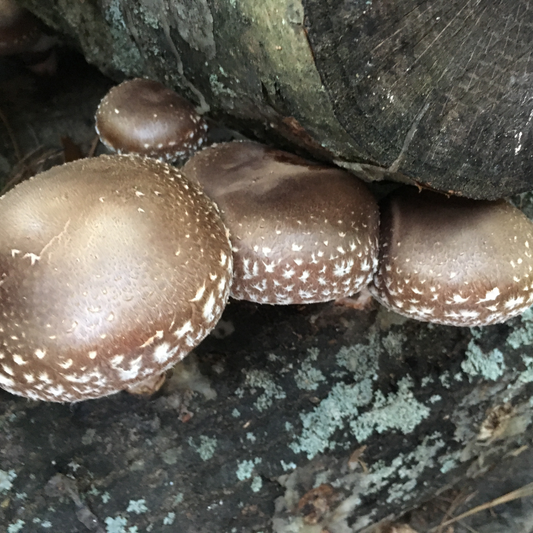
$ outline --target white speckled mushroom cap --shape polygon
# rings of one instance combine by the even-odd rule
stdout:
[[[427,191],[420,193],[410,188],[402,189],[388,196],[381,204],[381,226],[379,267],[371,287],[372,294],[385,306],[400,314],[419,320],[457,326],[479,326],[502,322],[525,311],[533,302],[533,223],[519,210],[505,201],[479,201],[456,197],[448,197]]]
[[[137,78],[122,83],[112,88],[101,101],[96,113],[96,130],[101,140],[109,150],[119,153],[135,153],[170,162],[188,157],[204,143],[207,137],[207,123],[195,110],[193,105],[178,94],[157,81]]]
[[[194,185],[188,182],[176,169],[158,161],[134,156],[102,156],[56,167],[16,187],[0,199],[0,386],[13,393],[36,399],[55,401],[75,401],[108,395],[163,372],[182,358],[202,340],[218,321],[228,298],[232,269],[230,245],[216,206]]]
[[[378,213],[376,202],[365,186],[353,176],[339,169],[315,165],[296,156],[251,142],[220,143],[194,155],[182,170],[187,177],[200,183],[207,194],[217,202],[230,233],[234,258],[234,278],[231,295],[235,298],[270,304],[289,304],[323,302],[353,294],[368,284],[377,265]]]

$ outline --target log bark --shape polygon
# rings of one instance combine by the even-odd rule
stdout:
[[[72,406],[30,402],[0,391],[0,489],[5,503],[0,507],[0,523],[25,525],[24,531],[41,531],[35,524],[51,524],[53,531],[85,532],[82,518],[91,512],[95,531],[181,531],[191,533],[217,531],[303,533],[327,531],[331,533],[366,532],[379,521],[396,518],[452,484],[461,487],[531,441],[531,398],[533,375],[533,355],[530,345],[532,327],[531,314],[510,324],[475,330],[441,327],[400,320],[381,311],[366,313],[333,306],[275,307],[232,302],[217,333],[185,361],[180,384],[171,386],[154,399],[138,399],[125,393]],[[75,486],[71,491],[53,490],[58,474]],[[74,490],[80,501],[70,501]]]
[[[477,2],[434,0],[383,1],[346,3],[340,0],[88,0],[81,2],[42,0],[20,0],[79,47],[90,61],[116,79],[141,75],[157,79],[185,93],[204,111],[256,136],[304,150],[315,157],[334,161],[369,179],[407,179],[439,189],[478,198],[496,198],[531,189],[532,160],[530,156],[532,99],[529,43],[533,14],[524,0],[510,4],[488,0]]]

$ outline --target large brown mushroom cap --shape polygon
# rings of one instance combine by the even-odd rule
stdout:
[[[225,222],[229,229],[234,255],[234,278],[231,294],[234,298],[272,304],[309,303],[327,301],[351,295],[367,285],[377,264],[378,212],[374,198],[361,182],[349,174],[339,169],[315,165],[298,157],[251,142],[221,143],[196,153],[182,169],[186,176],[199,182],[208,196],[214,199],[220,207]]]
[[[194,185],[190,183],[174,168],[160,162],[135,156],[103,156],[57,167],[19,185],[0,199],[0,386],[13,393],[36,399],[55,401],[74,401],[108,395],[161,373],[181,359],[205,337],[218,321],[227,300],[232,271],[231,250],[226,231],[215,205]]]
[[[523,312],[533,303],[533,224],[523,213],[505,201],[478,201],[426,192],[419,193],[409,189],[402,189],[387,197],[381,206],[382,213],[379,267],[370,291],[384,305],[400,314],[420,320],[458,326],[478,326],[502,322]]]
[[[102,100],[96,113],[96,129],[101,140],[110,150],[119,153],[137,153],[170,162],[188,157],[206,141],[207,125],[203,118],[197,113],[191,103],[159,82],[141,78],[137,78],[122,83],[112,88]]]

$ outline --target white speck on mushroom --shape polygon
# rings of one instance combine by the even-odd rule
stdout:
[[[174,335],[179,339],[184,337],[187,333],[191,332],[193,329],[191,321],[187,321],[183,326],[174,331]]]
[[[192,302],[200,301],[202,298],[204,294],[206,287],[204,283],[197,291],[193,299],[189,300]]]
[[[216,300],[214,294],[212,293],[211,292],[207,300],[204,305],[203,311],[202,313],[205,319],[209,321],[212,321],[214,317],[213,315],[213,311],[215,304]]]

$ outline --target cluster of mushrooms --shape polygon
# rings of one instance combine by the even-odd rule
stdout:
[[[196,151],[206,142],[207,124],[184,99],[155,81],[135,79],[113,88],[97,109],[96,126],[103,143],[116,154],[76,161],[52,169],[18,185],[0,199],[0,387],[31,399],[68,402],[100,397],[125,389],[135,392],[156,389],[165,371],[186,356],[217,324],[229,297],[267,304],[300,304],[322,302],[350,296],[368,287],[375,298],[389,309],[419,320],[458,326],[497,324],[521,313],[533,303],[533,224],[517,209],[505,201],[476,201],[402,188],[387,196],[379,205],[364,184],[345,171],[312,163],[293,155],[252,142],[225,142]],[[186,158],[196,152],[180,170],[168,163]]]

